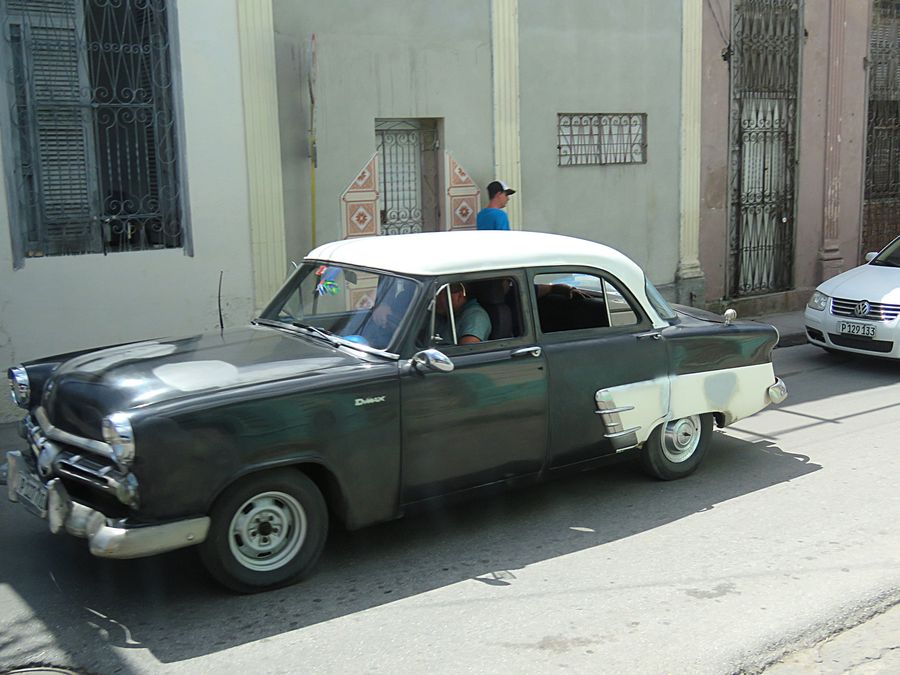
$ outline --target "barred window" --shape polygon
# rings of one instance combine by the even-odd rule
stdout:
[[[0,96],[7,98],[1,112],[9,112],[5,165],[11,176],[10,219],[16,266],[31,257],[186,247],[186,239],[170,58],[169,18],[164,0],[0,0],[0,18],[4,32],[0,55],[11,64],[9,86]]]
[[[558,113],[558,166],[565,166],[646,163],[646,150],[647,146],[646,127],[647,115],[643,113]]]

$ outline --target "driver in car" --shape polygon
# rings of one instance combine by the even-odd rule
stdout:
[[[489,315],[474,297],[468,298],[464,284],[460,282],[454,282],[440,291],[436,299],[435,334],[435,340],[447,344],[454,344],[453,337],[453,330],[447,298],[449,294],[455,325],[457,338],[455,344],[466,344],[477,343],[488,339],[492,327]]]

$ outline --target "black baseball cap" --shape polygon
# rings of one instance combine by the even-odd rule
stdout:
[[[487,189],[489,199],[500,193],[504,191],[507,195],[511,195],[515,194],[516,190],[509,188],[503,181],[495,180],[488,184]]]

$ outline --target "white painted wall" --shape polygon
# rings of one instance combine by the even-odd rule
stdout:
[[[6,186],[0,187],[0,364],[4,369],[20,361],[77,349],[165,335],[190,334],[218,327],[217,293],[220,270],[224,270],[222,306],[226,325],[242,325],[252,316],[253,303],[247,185],[238,46],[236,0],[190,0],[177,3],[178,46],[172,55],[173,67],[180,70],[183,91],[184,151],[188,184],[188,205],[194,245],[193,258],[174,250],[26,259],[23,269],[13,270]],[[18,415],[5,393],[0,399],[0,421],[9,421]]]

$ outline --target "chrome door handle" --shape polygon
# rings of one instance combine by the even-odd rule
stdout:
[[[529,355],[534,357],[538,357],[541,355],[542,351],[541,347],[537,346],[532,346],[530,347],[522,348],[515,350],[511,352],[511,356],[514,357],[526,356]]]
[[[636,339],[640,340],[647,339],[659,340],[661,338],[661,334],[657,330],[652,330],[647,332],[641,333],[635,335]]]

